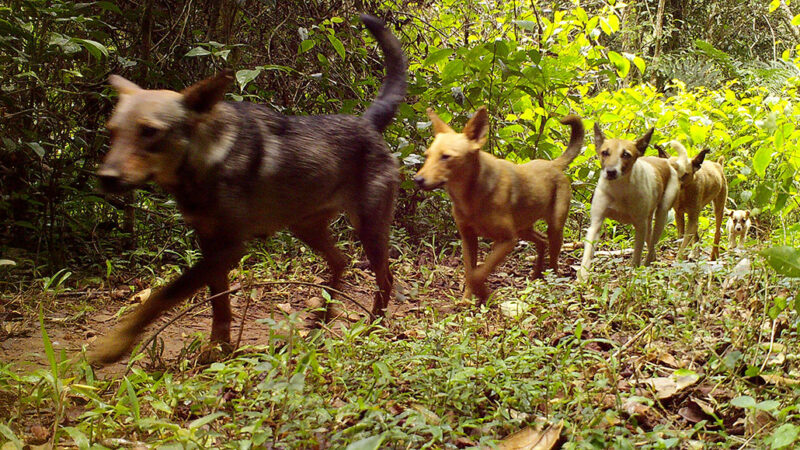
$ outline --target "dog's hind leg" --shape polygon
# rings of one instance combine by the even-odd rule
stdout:
[[[298,238],[309,246],[310,248],[324,257],[331,273],[331,278],[326,284],[332,288],[339,290],[341,286],[341,276],[347,264],[347,260],[343,253],[336,247],[328,227],[333,213],[325,213],[290,227],[291,232]],[[317,317],[326,321],[330,318],[328,308],[325,309],[324,317]]]
[[[489,295],[488,290],[485,285],[486,279],[514,248],[517,241],[516,236],[509,239],[494,242],[491,251],[487,256],[482,264],[478,265],[472,272],[472,276],[467,278],[467,283],[472,291],[478,299],[478,305],[484,305]]]
[[[398,183],[384,180],[378,180],[374,183],[368,185],[363,193],[363,201],[358,206],[357,214],[351,220],[362,244],[371,267],[375,274],[378,291],[375,296],[372,312],[376,317],[383,317],[390,301],[393,282],[393,277],[390,270],[388,256],[390,227],[393,214],[394,201]]]
[[[520,233],[520,237],[525,240],[535,244],[537,253],[537,258],[533,276],[535,278],[541,278],[544,267],[545,252],[547,245],[547,240],[541,233],[531,228]],[[552,240],[553,237],[552,232],[552,227],[548,227],[548,237]]]
[[[213,246],[207,246],[202,259],[194,266],[185,271],[182,275],[155,293],[132,313],[128,316],[110,333],[96,342],[95,349],[89,356],[89,360],[105,363],[110,363],[118,360],[134,346],[136,339],[148,325],[164,312],[170,309],[193,294],[202,287],[223,276],[227,276],[228,271],[237,263],[244,252],[242,242],[234,240],[216,241]]]
[[[477,265],[478,249],[478,237],[474,230],[462,224],[456,222],[462,242],[462,256],[465,268],[465,283],[464,292],[462,298],[465,299],[470,299],[473,294],[468,280],[470,280],[473,272]]]

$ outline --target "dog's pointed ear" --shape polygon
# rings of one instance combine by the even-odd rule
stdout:
[[[108,81],[111,86],[121,95],[130,95],[142,90],[138,85],[128,80],[121,76],[117,75],[111,75]]]
[[[468,121],[463,130],[463,132],[469,140],[474,142],[481,146],[485,144],[487,138],[489,126],[488,117],[488,113],[485,106],[481,106],[475,113],[472,118]]]
[[[640,155],[643,155],[651,139],[654,132],[654,128],[650,128],[643,136],[639,138],[635,141],[635,145]]]
[[[427,108],[426,112],[429,118],[432,122],[433,127],[434,135],[441,133],[456,133],[453,129],[438,116],[432,108]]]
[[[732,218],[734,214],[735,210],[729,210],[728,212],[728,216],[730,216]]]
[[[594,127],[594,131],[595,149],[599,152],[606,138],[598,123],[595,122]]]
[[[181,93],[183,96],[183,102],[189,110],[202,114],[208,112],[219,102],[224,98],[224,95],[233,81],[233,70],[227,69],[214,76],[196,83],[184,89]]]
[[[693,169],[696,171],[700,169],[704,161],[706,156],[710,151],[710,149],[706,148],[693,158],[692,163]]]
[[[668,159],[670,156],[661,145],[655,144],[653,146],[657,151],[660,158]]]
[[[751,212],[748,208],[748,210],[745,210],[745,219],[749,219],[750,217]]]

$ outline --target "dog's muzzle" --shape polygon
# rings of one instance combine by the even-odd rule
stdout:
[[[616,179],[619,175],[618,171],[615,169],[610,169],[605,171],[606,177],[607,179],[612,180]]]
[[[444,182],[439,183],[435,185],[427,185],[426,182],[425,178],[421,176],[415,176],[414,181],[419,189],[426,190],[433,190],[444,185]]]
[[[102,168],[97,171],[96,175],[99,179],[101,191],[107,193],[118,194],[126,192],[132,189],[134,186],[124,181],[118,171],[111,169]]]
[[[736,231],[739,232],[737,231],[742,231],[742,227],[741,225],[737,225],[735,228]]]

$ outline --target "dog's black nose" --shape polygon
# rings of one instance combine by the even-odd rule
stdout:
[[[616,169],[609,169],[611,170],[607,170],[606,173],[607,178],[612,180],[618,177],[618,173]]]
[[[97,171],[97,176],[100,182],[100,187],[103,192],[114,193],[122,190],[123,184],[119,172],[115,170],[106,168],[102,168]]]
[[[419,188],[424,187],[425,183],[425,178],[421,176],[415,176],[414,179],[414,181]]]

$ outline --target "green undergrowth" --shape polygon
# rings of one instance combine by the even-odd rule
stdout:
[[[620,256],[600,256],[589,285],[550,275],[545,281],[523,281],[522,287],[501,283],[486,308],[444,296],[429,283],[420,283],[415,308],[374,325],[361,321],[319,332],[306,330],[297,313],[257,321],[268,340],[265,346],[243,348],[227,360],[199,366],[195,358],[182,356],[167,367],[146,371],[136,362],[126,376],[95,371],[81,359],[55,354],[45,331],[41,327],[49,368],[22,373],[13,364],[0,364],[0,436],[12,446],[35,442],[37,433],[48,442],[85,448],[154,445],[172,448],[458,448],[493,445],[512,432],[539,422],[564,423],[561,448],[791,448],[800,430],[798,354],[798,283],[777,276],[754,255],[726,255],[722,263],[660,261],[651,268],[630,269]],[[186,337],[186,355],[192,355],[199,342]],[[461,277],[443,270],[430,277]],[[146,351],[134,359],[146,363]]]

